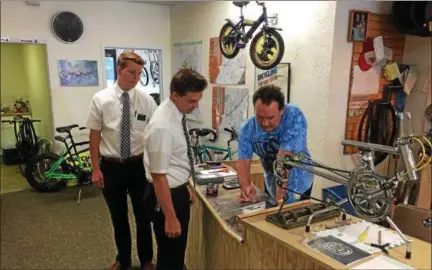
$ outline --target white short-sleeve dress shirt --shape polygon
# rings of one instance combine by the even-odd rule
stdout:
[[[116,158],[120,158],[120,148],[121,124],[123,105],[121,101],[121,97],[124,91],[115,83],[114,85],[96,93],[93,97],[86,122],[86,127],[95,130],[100,130],[102,134],[100,146],[100,152],[102,156]],[[130,100],[131,133],[131,155],[135,156],[143,153],[143,143],[144,131],[146,126],[155,112],[157,105],[153,98],[141,89],[134,88],[128,91]]]
[[[182,119],[183,115],[172,101],[168,98],[160,104],[146,128],[144,139],[144,163],[149,182],[153,181],[151,173],[160,174],[166,174],[170,189],[186,184],[191,174],[191,170],[187,153],[187,145],[182,126]]]

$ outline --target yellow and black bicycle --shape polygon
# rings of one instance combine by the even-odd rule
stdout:
[[[262,28],[253,38],[250,45],[250,56],[252,61],[255,66],[263,70],[268,70],[278,65],[282,59],[284,52],[284,44],[283,39],[278,31],[282,31],[282,29],[269,24],[269,18],[278,20],[276,16],[272,17],[267,16],[267,10],[264,2],[254,1],[262,7],[262,13],[257,21],[245,19],[243,15],[243,9],[250,1],[234,1],[233,4],[241,9],[240,21],[238,23],[234,23],[231,19],[227,18],[226,23],[222,26],[219,37],[219,44],[221,52],[226,58],[230,59],[235,58],[241,49],[244,49],[251,38],[260,25],[263,24]],[[246,33],[246,26],[250,27]]]

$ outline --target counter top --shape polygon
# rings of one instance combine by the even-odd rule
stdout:
[[[336,269],[346,269],[363,263],[366,261],[383,254],[383,252],[374,253],[372,256],[348,266],[348,267],[313,249],[307,245],[307,242],[315,238],[314,232],[318,231],[318,228],[322,228],[326,225],[332,225],[334,224],[333,220],[326,220],[322,222],[318,222],[311,224],[311,233],[306,233],[304,226],[288,230],[286,230],[272,224],[265,220],[266,216],[271,212],[273,213],[277,211],[277,207],[272,209],[268,209],[265,213],[258,213],[252,216],[239,219],[244,225],[253,227],[253,228],[258,230],[276,240],[281,242],[290,249],[297,253],[301,252],[319,262],[323,265]],[[411,259],[405,259],[406,246],[404,245],[389,249],[389,257],[409,265],[418,269],[431,269],[431,244],[428,243],[421,240],[410,237],[415,240],[411,243],[412,255]],[[357,222],[363,220],[349,215],[353,222]],[[290,204],[287,206],[296,206],[302,202]]]

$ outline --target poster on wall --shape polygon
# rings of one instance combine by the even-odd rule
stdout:
[[[239,131],[241,125],[247,118],[249,99],[249,90],[246,88],[231,88],[219,86],[213,86],[212,93],[212,128],[215,129],[234,128],[237,131]]]
[[[235,58],[231,59],[225,58],[222,54],[220,50],[219,43],[219,37],[210,38],[209,61],[209,75],[210,83],[214,84],[225,85],[245,85],[246,63],[246,50],[240,50],[239,54]]]
[[[173,56],[173,62],[172,73],[174,74],[180,69],[184,67],[188,67],[196,71],[202,75],[202,41],[192,41],[190,42],[174,43]],[[194,121],[201,121],[201,113],[199,107],[192,112],[193,113],[186,115],[187,119]]]
[[[97,61],[91,60],[58,60],[58,67],[60,79],[60,87],[82,87],[99,86],[98,73]]]
[[[136,88],[142,89],[150,94],[160,94],[161,84],[162,79],[161,72],[161,61],[162,57],[161,50],[157,49],[142,49],[120,48],[105,48],[105,66],[106,86],[108,87],[113,85],[117,78],[116,66],[116,62],[117,58],[122,52],[127,51],[134,52],[143,58],[145,62],[141,76]]]
[[[290,97],[291,67],[290,63],[280,63],[275,67],[269,70],[262,70],[256,67],[255,76],[255,91],[259,89],[259,88],[263,86],[272,84],[281,88],[286,99],[286,102],[289,103],[290,101]]]

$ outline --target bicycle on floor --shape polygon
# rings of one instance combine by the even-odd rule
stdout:
[[[58,190],[66,185],[68,181],[76,179],[78,188],[77,203],[79,206],[81,199],[82,186],[92,186],[91,175],[92,174],[90,157],[82,154],[89,151],[89,141],[75,142],[71,130],[75,128],[79,128],[79,130],[87,129],[74,124],[67,126],[55,128],[57,132],[66,134],[66,136],[56,135],[55,140],[63,143],[66,150],[59,154],[52,152],[43,153],[33,158],[28,164],[26,170],[26,178],[31,187],[40,192],[53,192]],[[79,146],[86,146],[84,149],[78,150]]]
[[[216,161],[215,154],[221,154],[225,156],[221,160],[233,160],[233,156],[237,153],[237,150],[232,150],[231,143],[238,140],[238,135],[233,126],[230,128],[224,128],[224,130],[230,134],[230,138],[227,142],[227,148],[225,148],[204,144],[206,143],[201,143],[202,138],[206,137],[211,134],[213,136],[208,140],[211,142],[215,142],[218,137],[218,131],[211,129],[200,129],[196,128],[188,130],[191,137],[191,141],[194,157],[194,164],[204,163],[208,161]]]
[[[33,157],[37,155],[45,152],[49,152],[52,147],[52,143],[48,140],[38,137],[35,130],[33,123],[37,122],[38,123],[42,121],[28,118],[19,116],[21,117],[16,117],[12,120],[2,120],[1,123],[6,123],[13,124],[14,128],[14,133],[16,141],[16,147],[18,151],[18,168],[21,174],[25,177],[25,170],[27,162]]]

